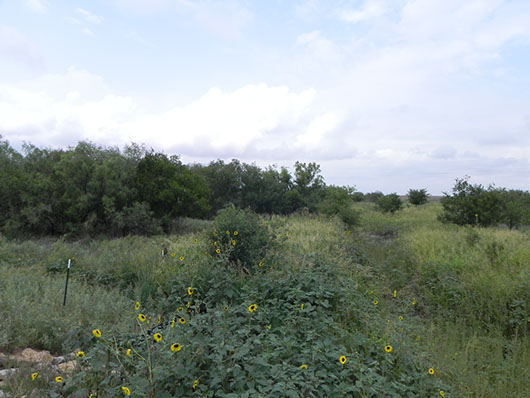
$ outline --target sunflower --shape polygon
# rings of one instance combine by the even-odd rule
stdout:
[[[378,300],[374,300],[373,303],[374,305],[378,305]]]
[[[132,349],[130,348],[126,350],[126,356],[131,357],[132,355]]]
[[[221,250],[220,249],[216,249],[216,253],[219,254],[221,253]]]
[[[61,383],[63,382],[63,378],[59,376],[58,375],[55,379],[55,380],[57,383]]]
[[[231,241],[232,245],[234,245],[235,246],[237,242],[234,240]]]
[[[385,347],[385,351],[389,353],[392,352],[393,348],[391,345],[386,345]]]
[[[230,231],[228,229],[226,232],[227,235],[230,235]]]
[[[193,287],[188,287],[188,295],[189,295],[191,296],[194,292],[192,288]]]
[[[176,343],[171,345],[170,350],[173,352],[179,352],[181,349],[182,348],[180,344]]]
[[[238,231],[234,231],[234,235],[237,236],[238,235]]]
[[[444,397],[445,395],[444,391],[441,391],[439,392],[440,396]]]
[[[302,364],[300,367],[300,369],[307,369],[307,365],[306,364]]]
[[[184,257],[182,256],[178,258],[180,259],[178,260],[183,261],[184,259]]]
[[[257,305],[255,304],[253,304],[249,306],[248,309],[249,312],[253,312],[257,310]]]
[[[135,310],[139,310],[141,305],[140,306],[140,302],[137,301],[135,304]]]
[[[344,356],[342,356],[339,358],[339,362],[342,364],[345,364],[347,360],[348,359]]]
[[[31,374],[31,379],[34,380],[38,377],[38,373],[36,372]]]
[[[303,302],[300,306],[300,309],[303,310],[304,309],[304,305]]]
[[[198,384],[198,380],[195,380],[192,385],[193,390],[195,390]]]
[[[144,314],[140,314],[139,313],[138,318],[141,322],[145,322],[146,320],[146,316]]]
[[[433,368],[429,368],[428,371],[428,372],[430,375],[434,375],[435,372]]]
[[[186,324],[186,320],[183,318],[179,318],[179,323],[184,324]]]
[[[404,320],[403,316],[399,316],[398,318],[401,322],[402,321]]]
[[[171,257],[174,258],[176,255],[176,253],[171,253]]]
[[[128,396],[131,395],[131,392],[129,388],[125,387],[122,386],[121,389],[124,394]]]
[[[160,324],[162,321],[161,317],[158,317],[157,319],[157,323]]]
[[[79,353],[78,351],[76,355],[77,357],[78,358],[82,358],[86,355],[85,354],[83,351],[79,351]]]
[[[180,306],[177,308],[177,312],[181,312],[184,311],[184,307]]]
[[[397,298],[397,292],[398,291],[394,290],[393,295],[394,298]]]
[[[228,311],[229,307],[226,305],[223,307],[224,311]]]
[[[155,333],[153,336],[153,340],[156,342],[160,342],[162,339],[162,335],[159,333]]]
[[[101,331],[98,329],[94,329],[92,332],[92,333],[95,337],[100,338],[102,335]]]

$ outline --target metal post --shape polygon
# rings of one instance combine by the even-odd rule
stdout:
[[[67,290],[68,287],[69,275],[71,263],[71,259],[68,260],[67,271],[66,281],[65,290],[64,299],[63,304],[63,308],[66,304]]]

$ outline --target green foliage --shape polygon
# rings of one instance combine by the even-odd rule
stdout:
[[[384,213],[394,213],[399,210],[403,207],[403,203],[399,197],[396,193],[386,195],[382,196],[377,199],[376,206],[377,209]]]
[[[469,176],[462,179],[457,179],[452,190],[452,195],[446,194],[441,200],[443,208],[443,212],[439,217],[439,221],[454,223],[458,225],[470,225],[489,226],[499,224],[502,214],[502,197],[500,191],[491,186],[487,189],[479,184],[474,185],[469,182]]]
[[[265,259],[268,253],[274,246],[274,240],[272,235],[267,226],[260,220],[259,216],[249,209],[244,210],[238,209],[233,206],[229,206],[219,212],[213,223],[213,232],[209,236],[210,246],[208,250],[214,256],[226,256],[228,262],[232,265],[244,268],[247,272],[254,271],[260,262]],[[219,249],[220,253],[215,252]]]
[[[428,201],[429,194],[427,193],[427,189],[423,188],[424,189],[409,189],[408,193],[408,197],[409,203],[410,203],[416,206],[426,204]]]
[[[327,186],[325,189],[326,194],[323,201],[319,204],[318,208],[319,212],[330,216],[334,216],[338,215],[341,220],[346,226],[351,227],[359,225],[360,221],[360,213],[352,208],[353,196],[355,192],[355,188],[351,187],[347,187]]]
[[[522,225],[530,225],[530,192],[519,190],[507,190],[501,190],[502,204],[502,212],[501,221],[507,225],[511,229],[520,227]]]
[[[51,386],[53,390],[62,392],[66,397],[80,397],[92,393],[102,396],[120,395],[123,387],[129,389],[133,396],[180,397],[204,396],[229,397],[296,397],[403,396],[418,397],[429,396],[442,390],[449,393],[451,389],[438,379],[427,375],[427,364],[415,361],[409,351],[413,344],[398,326],[386,335],[381,326],[386,324],[367,296],[357,290],[352,282],[344,280],[331,270],[332,264],[315,258],[314,266],[308,270],[288,273],[279,278],[272,278],[265,271],[249,279],[236,290],[223,288],[241,277],[225,270],[212,271],[209,279],[213,283],[208,290],[186,289],[175,293],[175,309],[157,322],[157,315],[138,312],[148,316],[145,323],[137,319],[137,331],[133,334],[115,334],[101,328],[102,338],[92,338],[91,348],[85,348],[87,355],[79,361],[75,374],[66,380],[64,386]],[[391,343],[392,351],[387,353],[384,346]]]
[[[368,193],[364,195],[364,200],[375,203],[382,197],[385,195],[380,191],[373,191],[375,192]]]

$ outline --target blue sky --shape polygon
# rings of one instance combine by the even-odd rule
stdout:
[[[474,182],[529,190],[530,184],[530,0],[301,0],[297,1],[203,0],[95,0],[91,1],[27,0],[0,0],[0,134],[18,149],[24,141],[40,146],[65,147],[86,139],[102,145],[124,145],[134,141],[171,154],[179,154],[184,162],[207,162],[219,158],[291,166],[297,160],[318,162],[328,183],[356,186],[361,191],[405,192],[410,188],[426,188],[435,195],[451,189],[454,179],[469,174]]]

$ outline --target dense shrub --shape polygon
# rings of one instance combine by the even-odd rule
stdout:
[[[408,197],[409,203],[410,203],[416,206],[420,205],[425,204],[428,202],[428,196],[429,196],[426,189],[425,188],[423,189],[410,189],[408,192]]]
[[[439,221],[454,223],[458,225],[472,225],[489,226],[498,224],[502,218],[502,196],[500,191],[492,186],[485,188],[479,184],[474,185],[469,182],[469,176],[461,179],[457,179],[452,190],[452,196],[445,192],[445,196],[440,200],[443,207],[443,212],[439,217]]]
[[[229,263],[236,266],[241,267],[248,271],[255,269],[258,265],[266,256],[268,252],[274,245],[274,240],[273,236],[266,225],[262,222],[257,214],[248,209],[244,210],[238,209],[234,206],[229,206],[219,212],[213,223],[213,231],[209,237],[211,245],[207,250],[213,255],[221,255],[226,256]]]
[[[370,297],[358,291],[353,281],[344,280],[331,270],[334,265],[318,260],[311,269],[288,273],[280,278],[271,278],[265,271],[250,278],[237,290],[215,289],[215,285],[225,286],[240,278],[237,273],[223,270],[213,276],[211,290],[201,291],[193,287],[182,289],[173,311],[157,320],[157,314],[147,314],[140,305],[136,314],[129,317],[138,323],[136,334],[113,334],[102,328],[100,337],[93,337],[93,344],[83,347],[87,355],[78,361],[78,367],[72,377],[65,378],[65,384],[50,383],[49,388],[70,397],[85,397],[97,390],[98,396],[119,396],[126,390],[134,396],[177,397],[207,396],[212,397],[311,397],[392,396],[423,397],[452,391],[441,381],[428,375],[428,366],[412,356],[409,348],[414,344],[402,330],[396,327],[387,335],[383,331],[391,326],[382,317]]]
[[[517,228],[523,225],[530,225],[530,192],[519,190],[501,190],[502,206],[501,204],[502,210],[501,222],[505,223],[510,229]]]
[[[396,193],[391,194],[382,196],[377,200],[376,204],[376,208],[384,213],[393,213],[401,209],[403,205],[402,201]]]
[[[343,187],[329,186],[325,188],[326,190],[326,195],[324,200],[318,205],[318,211],[329,216],[334,216],[338,215],[341,220],[349,227],[357,226],[360,222],[360,213],[352,208],[353,200],[354,188],[348,187]]]

